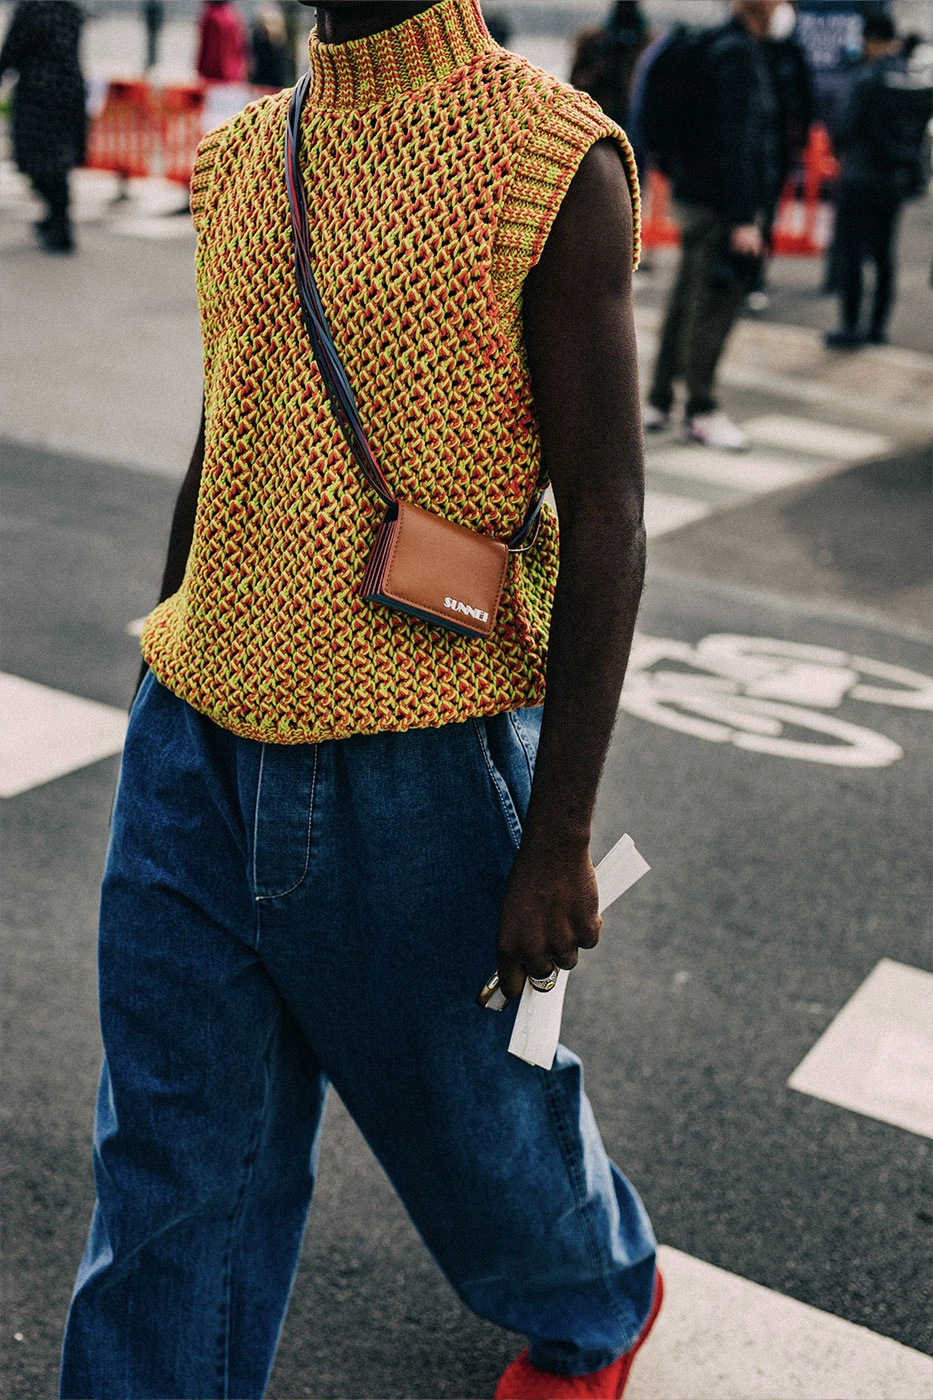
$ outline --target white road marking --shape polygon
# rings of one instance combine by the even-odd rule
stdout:
[[[803,418],[772,414],[744,422],[741,426],[753,442],[799,452],[835,457],[852,463],[889,452],[893,446],[889,438],[882,435]]]
[[[627,1400],[843,1400],[933,1400],[933,1359],[898,1342],[662,1245],[658,1259],[665,1283],[665,1300],[655,1328],[635,1362],[626,1394]]]
[[[191,238],[191,228],[186,218],[169,216],[126,218],[114,221],[109,231],[122,236],[163,241]]]
[[[669,729],[712,742],[729,743],[744,751],[837,766],[864,768],[886,767],[904,757],[900,745],[873,731],[818,711],[740,695],[723,684],[686,675],[631,672],[619,702],[620,709]],[[830,740],[824,743],[812,737],[793,738],[795,732]]]
[[[116,753],[122,749],[128,716],[123,710],[73,695],[5,673],[0,674],[0,796],[8,798]]]
[[[743,750],[837,766],[882,768],[904,757],[900,744],[873,730],[826,713],[849,700],[909,709],[933,710],[933,679],[921,673],[811,644],[729,634],[711,634],[696,645],[636,632],[619,709],[659,725],[709,742],[730,743]]]
[[[883,958],[803,1060],[788,1082],[791,1088],[933,1139],[933,973]]]
[[[648,538],[657,538],[698,520],[711,513],[711,507],[704,502],[688,497],[648,489],[645,495],[645,522]]]
[[[836,464],[830,461],[817,461],[809,464],[783,456],[751,453],[729,453],[708,448],[684,446],[649,455],[648,464],[649,475],[656,471],[732,487],[754,494],[764,493],[803,483],[834,468]]]

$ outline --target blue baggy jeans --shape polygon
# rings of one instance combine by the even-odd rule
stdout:
[[[577,1374],[600,1368],[628,1348],[647,1318],[656,1246],[643,1205],[604,1150],[582,1083],[581,1063],[563,1047],[549,1073],[506,1053],[514,1013],[479,1009],[475,995],[495,968],[498,913],[530,789],[541,711],[528,710],[442,727],[288,747],[244,740],[215,725],[148,675],[134,705],[124,751],[102,893],[100,932],[100,1004],[104,1052],[93,1140],[97,1201],[67,1320],[61,1395],[102,1400],[261,1396],[273,1362],[313,1188],[321,1117],[328,1081],[334,1084],[452,1286],[476,1314],[529,1337],[533,1362],[548,1370]]]

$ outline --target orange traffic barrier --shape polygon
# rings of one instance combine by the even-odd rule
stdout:
[[[802,157],[800,169],[789,176],[783,189],[774,224],[772,246],[775,254],[795,256],[820,256],[825,252],[831,240],[833,223],[833,207],[832,196],[839,172],[839,163],[833,154],[831,141],[825,126],[815,122],[810,130],[808,143]]]
[[[275,89],[244,84],[196,84],[154,88],[142,81],[110,81],[101,110],[90,122],[86,163],[89,168],[111,171],[125,179],[157,176],[188,185],[198,144],[205,131],[238,111],[249,102]]]
[[[649,166],[646,179],[642,180],[642,246],[646,249],[675,246],[679,243],[680,235],[679,225],[670,215],[670,182],[657,170]]]
[[[205,92],[203,86],[164,88],[161,94],[161,116],[160,133],[162,175],[168,180],[187,185],[190,179],[197,147],[204,130],[203,119]]]
[[[825,127],[819,123],[813,123],[799,169],[789,175],[783,188],[774,223],[772,245],[775,254],[794,256],[821,256],[831,242],[833,219],[833,194],[839,171],[839,163],[833,154],[831,140]],[[670,188],[668,180],[656,170],[649,168],[642,190],[643,200],[642,244],[645,249],[674,246],[679,242],[679,227],[670,212]]]
[[[102,110],[90,123],[85,163],[88,168],[111,171],[125,178],[140,178],[152,174],[158,139],[158,114],[152,91],[147,83],[114,81],[109,83]]]

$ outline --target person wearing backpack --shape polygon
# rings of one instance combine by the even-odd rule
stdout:
[[[647,432],[669,427],[676,379],[685,379],[687,392],[685,434],[688,439],[717,448],[742,451],[746,436],[717,405],[714,378],[727,338],[758,275],[765,249],[763,227],[779,186],[778,108],[762,44],[780,0],[734,0],[730,21],[711,31],[686,30],[680,25],[659,42],[638,85],[640,97],[635,126],[640,151],[670,178],[681,229],[682,257],[668,306],[644,419]]]
[[[887,328],[895,298],[895,247],[900,213],[905,200],[923,193],[928,173],[923,170],[924,133],[933,113],[933,89],[925,75],[911,72],[898,43],[894,23],[887,14],[866,18],[863,33],[864,63],[852,86],[846,111],[835,139],[843,159],[835,238],[840,300],[841,325],[824,337],[829,347],[853,350],[866,343],[882,344],[887,342]],[[863,291],[863,264],[868,259],[874,264],[875,278],[868,334],[859,325]]]

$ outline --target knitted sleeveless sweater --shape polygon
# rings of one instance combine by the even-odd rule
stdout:
[[[150,614],[141,637],[144,655],[161,683],[222,726],[251,740],[296,743],[441,724],[543,703],[548,630],[558,559],[556,520],[547,509],[534,550],[511,556],[495,632],[487,639],[467,638],[364,601],[359,588],[384,508],[358,472],[332,415],[299,312],[283,176],[283,143],[288,91],[258,101],[202,140],[192,181],[191,206],[198,233],[197,279],[204,351],[206,428],[204,462],[192,545],[181,589]],[[373,449],[396,495],[486,534],[505,539],[517,530],[544,470],[521,324],[522,289],[583,155],[602,136],[617,139],[638,213],[635,165],[627,139],[590,99],[493,43],[475,0],[442,0],[437,6],[371,38],[329,46],[310,36],[311,87],[303,116],[302,148],[314,274]]]

